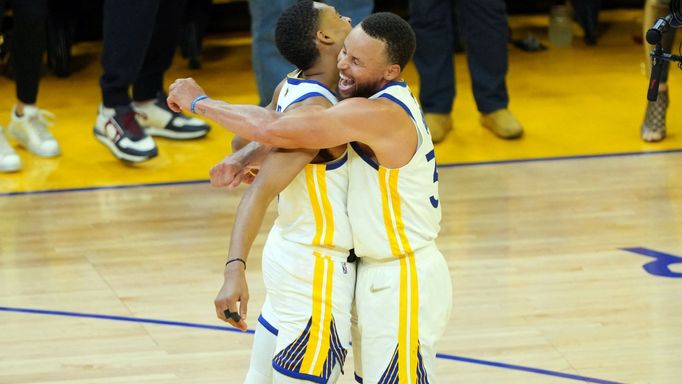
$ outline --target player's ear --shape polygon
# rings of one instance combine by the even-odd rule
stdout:
[[[398,80],[401,76],[401,70],[400,65],[396,64],[392,64],[387,67],[387,68],[384,73],[384,79],[387,81],[391,81]]]
[[[326,34],[322,31],[318,30],[316,34],[316,37],[318,41],[324,44],[328,44],[329,45],[334,44],[334,41],[332,37]]]

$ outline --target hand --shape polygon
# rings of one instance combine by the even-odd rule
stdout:
[[[241,263],[237,262],[226,266],[223,285],[214,301],[217,317],[222,320],[243,331],[248,331],[248,326],[245,321],[247,316],[247,309],[249,297],[248,288],[245,272]],[[225,315],[225,310],[232,312],[239,312],[241,319],[238,323],[231,319],[227,319]]]
[[[252,183],[258,171],[258,169],[254,167],[245,167],[239,159],[234,155],[232,154],[227,156],[220,162],[212,167],[209,172],[212,186],[217,187],[226,187],[230,189],[236,188],[238,186],[242,183],[248,184]]]
[[[176,112],[189,111],[191,110],[191,102],[197,97],[206,94],[204,90],[198,85],[194,79],[190,78],[186,78],[184,79],[177,79],[169,86],[169,94],[167,98],[167,103],[170,109]]]

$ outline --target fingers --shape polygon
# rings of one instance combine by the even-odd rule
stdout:
[[[232,179],[231,175],[226,174],[225,170],[224,163],[219,163],[212,167],[210,171],[209,170],[211,185],[214,187],[222,187],[227,186]]]
[[[225,302],[219,301],[214,302],[217,317],[221,320],[228,323],[230,325],[243,331],[248,331],[248,325],[245,320],[246,320],[246,307],[245,302],[240,302],[239,309],[237,307],[236,303],[232,303],[228,306]],[[238,312],[240,317],[239,321],[235,321],[234,317],[228,317],[227,314],[237,313]]]
[[[230,189],[234,189],[238,187],[242,182],[244,177],[244,175],[240,173],[236,174],[235,174],[231,181],[228,183],[227,188]]]
[[[178,113],[182,112],[182,110],[180,106],[170,99],[170,96],[167,100],[167,104],[170,109],[175,112]]]

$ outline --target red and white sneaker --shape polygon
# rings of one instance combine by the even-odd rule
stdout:
[[[94,130],[95,137],[107,147],[118,159],[134,163],[146,161],[158,155],[158,150],[154,141],[140,126],[136,118],[136,113],[130,105],[113,108],[107,108],[100,106]]]

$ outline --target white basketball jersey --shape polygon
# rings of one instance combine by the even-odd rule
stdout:
[[[355,252],[360,257],[372,259],[380,261],[411,254],[423,247],[432,245],[440,229],[441,210],[438,192],[438,178],[435,159],[434,148],[419,105],[404,82],[391,82],[369,99],[385,98],[398,104],[412,118],[418,135],[418,143],[416,152],[408,164],[396,169],[389,169],[379,165],[363,152],[358,143],[352,143],[349,152],[349,169],[348,213],[353,235]]]
[[[330,162],[321,164],[308,164],[279,195],[278,210],[279,215],[275,222],[275,228],[284,240],[315,247],[322,254],[345,259],[353,245],[351,231],[347,213],[348,170],[347,161],[347,151],[339,158]],[[333,92],[317,81],[296,78],[299,72],[292,72],[278,95],[277,111],[285,111],[291,105],[312,97],[323,96],[333,104],[337,104],[337,99]]]

